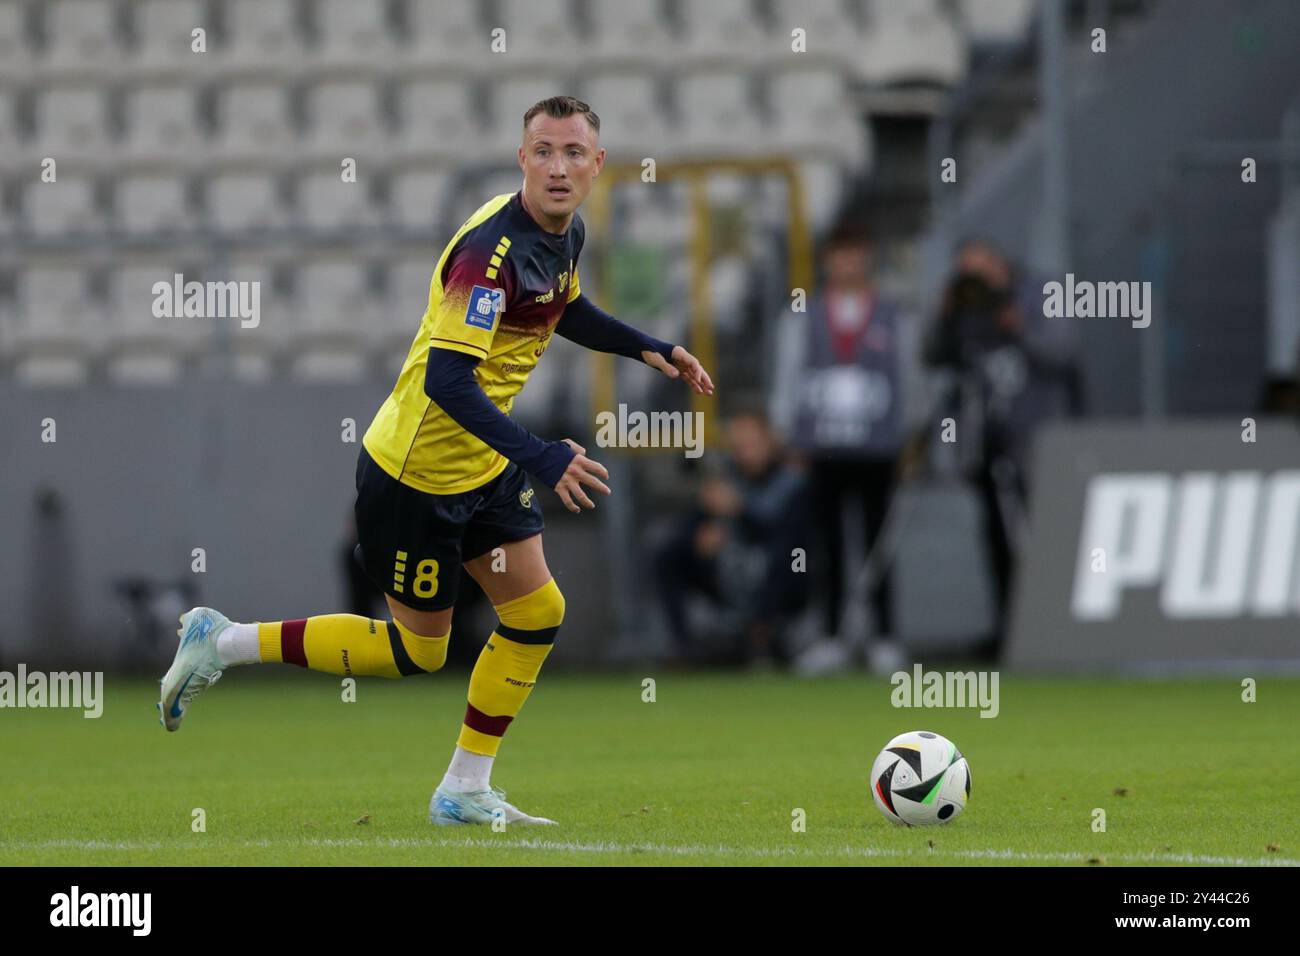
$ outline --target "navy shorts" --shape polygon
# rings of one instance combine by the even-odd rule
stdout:
[[[385,472],[362,446],[357,463],[355,516],[358,539],[357,557],[375,586],[402,604],[418,610],[444,610],[455,603],[462,563],[486,554],[503,544],[532,537],[545,529],[541,510],[525,471],[512,461],[504,472],[483,486],[459,494],[433,495],[405,485]]]

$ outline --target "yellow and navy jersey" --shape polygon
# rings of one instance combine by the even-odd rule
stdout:
[[[519,193],[498,195],[479,208],[460,228],[442,252],[433,273],[426,311],[394,388],[377,413],[362,441],[367,451],[386,472],[409,486],[433,494],[454,494],[477,488],[501,474],[509,461],[456,423],[424,391],[429,348],[452,349],[480,360],[474,376],[488,398],[506,415],[547,346],[566,305],[580,295],[577,267],[586,229],[577,215],[562,236],[546,232],[524,210]]]

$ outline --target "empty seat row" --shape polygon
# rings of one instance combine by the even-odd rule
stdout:
[[[487,110],[478,109],[473,85],[453,80],[414,80],[386,89],[382,84],[349,80],[328,81],[301,89],[268,82],[233,83],[215,91],[205,109],[205,93],[188,86],[149,85],[129,88],[117,95],[89,85],[56,86],[33,94],[24,110],[13,96],[0,95],[0,152],[11,166],[28,157],[71,153],[95,161],[142,159],[201,165],[213,159],[275,162],[300,156],[372,155],[479,159],[488,151],[512,150],[518,143],[523,112],[542,96],[574,89],[572,81],[557,73],[505,80],[490,87]],[[586,77],[577,88],[602,118],[602,143],[611,150],[724,151],[772,152],[787,149],[838,155],[855,163],[863,157],[855,140],[859,123],[842,71],[799,68],[762,78],[737,71],[692,71],[669,83],[647,74],[608,74]],[[29,129],[21,131],[18,116],[30,112]]]
[[[685,62],[765,61],[793,47],[797,29],[802,52],[811,58],[836,57],[850,62],[885,51],[901,56],[916,51],[923,60],[940,50],[952,55],[967,19],[979,29],[1004,28],[1007,19],[974,0],[970,18],[956,17],[942,0],[717,0],[706,3],[656,0],[501,0],[490,6],[474,0],[53,0],[34,5],[23,0],[0,0],[0,51],[11,47],[8,62],[64,73],[99,73],[121,69],[137,73],[214,68],[292,71],[300,67],[377,70],[445,67],[494,73],[517,64],[566,62],[581,55],[593,61]],[[195,29],[204,29],[205,53],[193,51]]]

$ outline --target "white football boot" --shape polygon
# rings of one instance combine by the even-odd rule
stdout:
[[[161,681],[161,692],[159,705],[160,722],[169,732],[178,730],[192,700],[221,677],[223,667],[217,654],[216,636],[231,623],[225,616],[210,608],[198,606],[181,616],[178,634],[180,641],[173,663]]]
[[[440,785],[435,791],[431,800],[429,814],[431,822],[439,825],[490,824],[496,819],[502,819],[507,825],[515,823],[530,825],[556,825],[556,821],[527,814],[505,801],[505,792],[497,788],[471,792],[457,793],[447,791]]]

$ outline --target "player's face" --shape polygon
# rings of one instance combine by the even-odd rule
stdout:
[[[535,116],[525,131],[523,144],[519,151],[519,162],[524,175],[524,192],[529,210],[540,214],[552,224],[566,229],[569,219],[589,194],[593,182],[603,165],[605,150],[599,146],[598,136],[584,116],[577,115],[559,119],[544,114]]]

